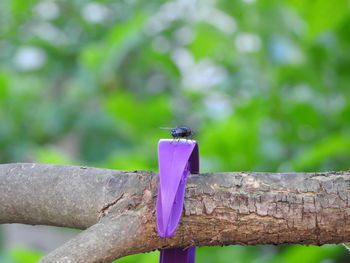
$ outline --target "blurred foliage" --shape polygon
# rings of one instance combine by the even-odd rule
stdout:
[[[34,263],[38,261],[43,255],[42,253],[35,251],[22,248],[12,248],[9,252],[9,253],[12,257],[15,263]]]
[[[248,0],[184,1],[98,0],[92,3],[86,0],[0,0],[0,162],[35,162],[77,164],[119,169],[157,169],[156,146],[159,138],[170,136],[159,126],[189,125],[195,129],[200,146],[203,172],[246,170],[281,172],[296,171],[319,171],[349,169],[350,157],[350,73],[350,17],[348,0],[329,1],[325,0],[306,1]],[[297,246],[266,246],[250,247],[233,246],[222,248],[200,248],[198,254],[198,262],[301,262],[303,257],[309,262],[346,262],[345,250],[338,246],[309,247]],[[117,262],[157,262],[157,253],[126,257]],[[33,262],[29,252],[14,251],[2,254],[18,262]]]

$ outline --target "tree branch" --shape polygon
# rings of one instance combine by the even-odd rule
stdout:
[[[87,229],[63,246],[43,258],[41,262],[110,262],[115,259],[131,254],[166,248],[177,247],[236,244],[274,244],[293,243],[317,245],[350,241],[350,172],[304,173],[264,173],[244,172],[191,175],[188,181],[185,200],[185,212],[175,236],[171,238],[162,239],[157,236],[155,225],[155,202],[157,194],[158,174],[147,171],[123,171],[73,166],[42,164],[0,164],[0,223],[42,224]]]

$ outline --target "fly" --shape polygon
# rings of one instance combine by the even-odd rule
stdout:
[[[162,129],[170,129],[171,131],[171,135],[174,139],[187,138],[193,135],[194,134],[192,129],[187,126],[180,126],[176,127],[159,127]]]

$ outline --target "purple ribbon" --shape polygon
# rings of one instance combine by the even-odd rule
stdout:
[[[199,153],[197,141],[180,139],[181,140],[167,140],[163,139],[159,141],[158,148],[159,174],[160,179],[158,191],[158,195],[156,209],[156,214],[157,230],[160,237],[170,237],[174,235],[181,217],[183,208],[186,183],[188,175],[192,173],[199,173]],[[160,261],[162,263],[194,263],[195,253],[195,246],[184,250],[180,248],[161,250]]]

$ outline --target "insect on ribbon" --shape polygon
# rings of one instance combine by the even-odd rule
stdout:
[[[192,136],[193,135],[193,131],[190,127],[186,126],[179,126],[177,127],[159,127],[162,129],[170,129],[171,131],[171,135],[174,139],[187,138]]]

